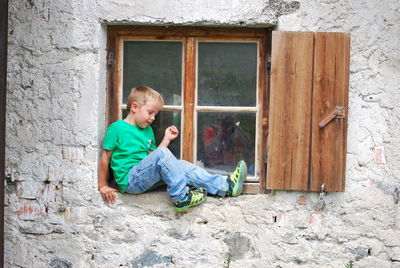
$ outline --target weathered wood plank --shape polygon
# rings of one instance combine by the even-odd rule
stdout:
[[[182,158],[187,161],[192,162],[194,161],[194,133],[194,129],[193,118],[194,114],[195,94],[196,65],[196,40],[192,37],[187,37],[185,43],[185,57],[184,62],[185,62],[184,85],[184,113],[183,120],[184,118],[183,127],[181,134],[183,137],[183,145]]]
[[[116,39],[115,51],[114,76],[113,78],[114,82],[114,98],[112,106],[115,121],[122,118],[122,112],[120,106],[123,93],[122,82],[122,71],[123,65],[122,67],[123,62],[122,57],[123,59],[123,43],[121,39],[120,39],[118,35]]]
[[[260,118],[258,123],[260,124],[259,128],[260,130],[258,134],[261,141],[258,147],[261,152],[258,153],[259,161],[258,167],[260,168],[259,177],[260,187],[261,191],[267,188],[266,184],[267,172],[267,168],[265,161],[268,153],[267,150],[268,128],[269,104],[270,80],[270,70],[271,48],[271,44],[272,32],[268,31],[267,33],[260,43],[260,72],[263,72],[259,76],[259,98],[260,102],[259,109]]]
[[[308,188],[311,123],[313,61],[313,33],[305,32],[272,32],[272,59],[269,120],[267,188],[274,189],[307,190]]]
[[[257,194],[261,192],[262,190],[261,185],[258,183],[244,183],[243,188],[243,193],[248,194]]]
[[[116,72],[115,58],[116,56],[116,48],[118,44],[117,40],[117,36],[114,32],[110,31],[108,32],[107,45],[107,84],[106,93],[107,91],[106,98],[107,98],[106,103],[106,108],[107,106],[106,113],[106,124],[108,125],[117,120],[118,120],[119,106],[118,94],[117,89],[117,82],[118,78]]]
[[[223,27],[203,27],[181,26],[155,26],[127,25],[117,25],[113,26],[109,26],[108,29],[112,31],[118,32],[119,36],[127,36],[132,35],[133,32],[136,35],[144,35],[155,36],[159,38],[179,36],[182,37],[192,36],[201,37],[225,37],[229,38],[236,37],[234,38],[259,37],[263,37],[267,31],[265,28]]]
[[[348,34],[342,33],[315,33],[315,50],[313,104],[312,131],[312,144],[311,155],[312,173],[310,190],[318,192],[324,183],[327,191],[344,191],[345,165],[346,159],[347,113],[348,101],[349,71],[350,38]],[[334,119],[323,128],[318,128],[318,123],[325,117],[334,110],[336,106],[341,106],[345,107],[345,119]]]

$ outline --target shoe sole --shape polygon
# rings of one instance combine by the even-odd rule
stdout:
[[[202,204],[207,198],[207,196],[205,196],[205,198],[200,202],[195,205],[184,207],[181,208],[175,207],[175,210],[178,212],[184,212],[191,208]]]
[[[241,161],[240,164],[240,171],[238,183],[238,187],[236,189],[234,188],[232,192],[232,196],[235,197],[239,196],[242,192],[243,190],[244,180],[247,176],[247,166],[245,162],[243,161]]]

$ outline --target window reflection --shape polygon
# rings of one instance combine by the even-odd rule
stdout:
[[[166,105],[181,105],[182,64],[182,42],[178,41],[124,41],[123,68],[123,103],[127,103],[127,98],[130,92],[131,88],[142,85],[145,85],[153,88],[163,95]]]
[[[254,175],[255,147],[255,113],[222,113],[200,112],[198,115],[198,129],[199,133],[197,141],[198,147],[197,159],[199,163],[212,172],[222,173],[231,172],[235,167],[239,160],[245,160],[249,168],[249,175]]]
[[[199,42],[198,49],[198,105],[207,106],[256,106],[257,72],[257,43],[227,42]]]
[[[181,112],[179,111],[160,111],[155,120],[152,124],[151,126],[153,129],[155,136],[157,145],[161,142],[164,136],[166,128],[172,125],[175,125],[180,131],[181,121]],[[173,154],[174,154],[176,158],[180,159],[180,147],[181,149],[180,143],[181,135],[179,135],[175,140],[171,141],[170,145],[168,147]]]

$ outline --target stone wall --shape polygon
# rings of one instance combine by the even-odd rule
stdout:
[[[396,0],[324,1],[240,0],[173,1],[91,0],[79,1],[25,0],[10,0],[6,153],[6,171],[11,176],[6,186],[5,229],[5,267],[346,267],[400,267],[400,206],[398,199],[400,168],[400,82],[400,2]],[[267,26],[275,25],[280,30],[313,31],[342,31],[351,33],[350,117],[349,122],[346,193],[328,193],[323,210],[317,193],[279,191],[274,194],[245,195],[234,199],[209,197],[205,204],[184,214],[175,213],[165,192],[156,192],[137,196],[119,195],[117,205],[106,206],[97,191],[97,164],[100,146],[104,133],[106,24],[137,24]]]

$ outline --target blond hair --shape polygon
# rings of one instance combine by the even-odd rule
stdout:
[[[127,110],[128,114],[134,101],[137,103],[139,107],[146,104],[150,101],[151,101],[155,102],[157,106],[158,105],[160,109],[162,108],[164,104],[164,100],[162,96],[155,90],[149,87],[145,86],[137,86],[139,87],[132,88],[130,93],[128,97],[127,106]]]

